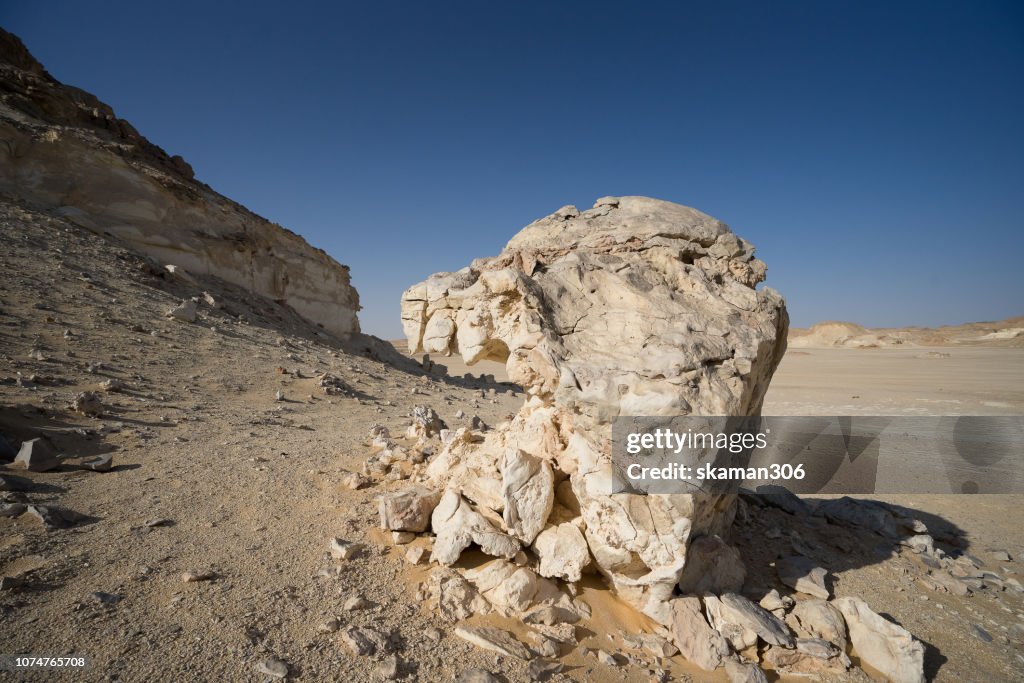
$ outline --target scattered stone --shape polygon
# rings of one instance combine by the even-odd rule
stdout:
[[[617,667],[621,664],[614,654],[608,652],[603,650],[596,650],[596,657],[600,663],[606,666]]]
[[[72,405],[73,410],[84,415],[94,417],[102,417],[104,409],[101,399],[95,392],[81,392],[76,396]]]
[[[705,614],[711,627],[723,635],[730,644],[735,652],[739,652],[756,645],[758,641],[758,634],[746,624],[744,620],[725,604],[718,596],[707,594],[703,599]]]
[[[730,659],[725,661],[725,670],[730,683],[769,683],[764,672],[757,664]]]
[[[526,544],[531,544],[544,527],[553,507],[554,499],[554,481],[552,469],[547,461],[516,448],[507,448],[501,466],[503,508],[503,520],[508,533]]]
[[[148,520],[144,523],[144,527],[151,528],[171,526],[174,524],[173,520],[162,518],[158,518],[154,519]]]
[[[407,531],[392,531],[392,540],[395,545],[405,545],[415,540],[417,534]]]
[[[563,644],[574,646],[578,644],[575,627],[568,623],[560,623],[553,625],[548,625],[534,624],[533,629],[542,634]]]
[[[910,548],[915,553],[920,554],[933,555],[935,550],[933,537],[927,534],[917,534],[900,540],[900,544]]]
[[[67,528],[82,520],[83,516],[73,511],[59,506],[51,505],[42,505],[35,504],[27,506],[26,512],[40,520],[46,529],[50,530]]]
[[[998,562],[1009,562],[1013,561],[1013,560],[1009,553],[1005,550],[990,550],[988,555]]]
[[[372,605],[368,601],[361,596],[355,596],[350,598],[344,603],[343,608],[347,611],[363,610],[368,608]]]
[[[376,629],[356,626],[351,626],[340,631],[339,638],[356,656],[370,656],[380,652],[389,651],[390,645],[387,636]]]
[[[832,603],[843,615],[855,653],[864,662],[896,683],[924,683],[924,646],[905,629],[885,619],[870,609],[864,601],[851,597],[843,597]]]
[[[339,619],[335,618],[330,618],[320,623],[317,627],[317,631],[321,633],[334,633],[339,630],[341,623]]]
[[[973,636],[984,642],[989,643],[993,641],[993,637],[988,631],[978,624],[971,625],[970,631]]]
[[[442,617],[450,621],[456,621],[463,620],[477,613],[481,613],[489,609],[489,603],[480,595],[475,587],[462,575],[445,568],[438,568],[431,575],[432,593],[438,600],[438,610]]]
[[[681,655],[706,671],[712,671],[720,666],[729,653],[729,645],[724,636],[710,626],[702,613],[700,599],[696,597],[682,597],[671,600],[670,607],[672,615],[671,630],[672,638]]]
[[[510,632],[491,627],[473,627],[459,625],[454,630],[455,635],[483,649],[495,652],[503,656],[509,656],[524,660],[530,660],[532,655],[527,647],[520,642]]]
[[[108,472],[112,469],[113,453],[106,453],[81,461],[80,465],[82,468],[97,472]]]
[[[15,460],[15,464],[19,465],[32,472],[43,472],[51,470],[59,466],[60,462],[57,451],[46,437],[39,437],[23,442]]]
[[[798,601],[787,618],[787,622],[799,635],[810,638],[820,638],[832,643],[845,652],[847,643],[847,631],[845,621],[838,609],[826,601],[819,599]]]
[[[407,436],[413,439],[419,438],[424,439],[429,439],[435,436],[439,436],[442,429],[447,429],[447,425],[439,416],[434,409],[424,405],[417,405],[413,407],[412,416],[412,423],[408,429]]]
[[[784,622],[743,596],[735,593],[724,593],[720,597],[724,607],[723,615],[743,628],[753,631],[766,643],[783,647],[790,648],[794,646],[793,638]]]
[[[18,503],[4,503],[0,505],[0,517],[14,518],[19,516],[25,512],[27,508],[26,504]]]
[[[786,487],[777,485],[761,485],[756,488],[756,492],[764,502],[771,506],[779,508],[792,515],[800,517],[807,516],[811,513],[807,504],[801,499],[790,491]]]
[[[463,671],[456,679],[454,683],[505,683],[500,679],[492,673],[480,668],[472,668]]]
[[[209,581],[216,579],[218,574],[210,569],[201,569],[186,572],[182,574],[182,581],[186,583]]]
[[[540,561],[537,570],[540,575],[546,577],[558,577],[570,582],[578,582],[581,578],[582,572],[590,563],[590,555],[586,540],[578,524],[570,521],[553,526],[549,526],[540,533],[533,542],[533,548]]]
[[[342,485],[351,490],[357,490],[365,487],[372,483],[370,479],[359,473],[351,472],[342,477],[341,481]]]
[[[657,657],[671,657],[678,654],[678,648],[662,636],[655,634],[640,634],[639,639],[642,647]]]
[[[527,673],[531,681],[546,681],[553,675],[562,671],[564,667],[561,662],[543,658],[536,658],[530,662],[527,668]],[[489,678],[486,683],[490,683]]]
[[[954,595],[963,596],[969,594],[971,590],[965,580],[957,578],[945,571],[939,570],[934,570],[929,573],[929,577],[936,586]]]
[[[543,657],[558,657],[560,650],[559,643],[556,639],[551,638],[540,632],[532,631],[528,634],[533,644],[534,653]]]
[[[196,322],[197,314],[197,307],[195,302],[191,300],[185,300],[170,310],[165,314],[168,318],[190,323]]]
[[[339,560],[348,560],[353,558],[361,551],[361,546],[356,543],[345,541],[339,538],[335,538],[330,541],[329,545],[332,558]]]
[[[273,678],[286,678],[289,673],[289,668],[286,663],[278,659],[272,657],[263,660],[257,664],[257,671]]]
[[[794,600],[788,596],[782,597],[776,589],[771,589],[759,602],[760,606],[769,611],[774,613],[780,610],[785,610],[793,606]]]
[[[875,501],[856,499],[845,496],[837,499],[829,499],[818,501],[815,507],[814,515],[823,516],[831,521],[869,530],[891,539],[897,539],[901,537],[900,529],[896,519],[885,507]]]
[[[426,549],[421,546],[411,546],[406,550],[405,557],[406,560],[409,564],[416,565],[420,564],[426,555]]]
[[[396,531],[424,532],[431,523],[431,516],[440,498],[439,494],[422,487],[416,487],[405,491],[384,494],[379,499],[379,509],[380,525],[382,529]]]
[[[850,668],[851,662],[848,656],[832,643],[819,639],[796,639],[795,648],[790,649],[770,647],[765,656],[764,661],[778,671],[796,675],[822,675],[844,671]]]
[[[482,515],[471,507],[458,492],[449,489],[444,494],[434,510],[431,519],[431,525],[436,535],[434,546],[432,550],[432,559],[443,565],[450,565],[457,561],[463,550],[473,543],[477,544],[483,552],[494,557],[514,558],[520,549],[519,542],[498,530]]]
[[[121,600],[121,596],[104,592],[97,591],[90,594],[90,598],[101,604],[108,605],[115,605]]]
[[[100,386],[103,391],[110,392],[120,392],[126,388],[121,381],[115,378],[111,378],[102,382]]]
[[[792,556],[777,560],[775,564],[777,573],[782,583],[798,591],[826,600],[830,598],[831,594],[826,585],[825,581],[827,574],[825,569],[816,565],[811,559],[801,556]]]
[[[390,654],[383,659],[376,669],[379,677],[384,680],[394,680],[400,676],[401,662],[396,654]]]
[[[700,536],[691,543],[686,555],[687,561],[678,585],[683,594],[695,594],[737,592],[742,588],[746,575],[746,570],[739,552],[718,536]]]

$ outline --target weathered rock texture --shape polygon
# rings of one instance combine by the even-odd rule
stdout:
[[[611,495],[610,422],[618,415],[758,415],[770,378],[784,351],[788,320],[782,298],[771,289],[755,289],[767,270],[750,245],[722,223],[691,208],[643,197],[606,197],[582,213],[569,206],[524,228],[497,257],[477,260],[459,272],[437,274],[405,291],[402,298],[402,319],[411,352],[458,353],[470,364],[483,359],[506,361],[510,377],[525,389],[528,399],[512,421],[482,435],[462,429],[445,437],[445,447],[425,471],[427,486],[451,489],[449,513],[459,510],[477,533],[484,524],[488,540],[500,538],[503,543],[485,553],[508,557],[516,540],[540,559],[540,573],[574,580],[587,563],[574,543],[551,540],[579,528],[595,566],[621,595],[665,626],[672,625],[671,595],[682,575],[693,540],[724,533],[733,521],[734,497],[726,495]],[[458,537],[451,513],[443,521],[438,538]],[[459,551],[449,543],[439,543],[450,563]],[[727,559],[706,558],[706,566],[717,566]],[[742,582],[742,566],[729,577]],[[722,553],[715,542],[708,544],[709,552]]]
[[[194,179],[191,167],[180,156],[171,156],[139,134],[131,124],[116,117],[112,109],[90,93],[59,83],[34,59],[18,38],[0,28],[0,140],[0,197],[15,197],[39,210],[63,216],[92,231],[112,234],[138,252],[193,273],[210,274],[292,307],[298,314],[342,338],[358,332],[358,295],[350,285],[349,269],[289,231],[258,216]]]

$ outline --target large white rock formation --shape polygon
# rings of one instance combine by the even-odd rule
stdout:
[[[111,108],[89,93],[58,82],[34,59],[18,38],[0,28],[0,140],[0,197],[15,197],[35,208],[65,217],[90,230],[116,236],[130,249],[196,274],[210,274],[292,307],[298,314],[343,338],[358,332],[358,295],[350,285],[349,270],[293,233],[258,216],[193,178],[192,168],[179,156],[170,156],[137,132],[127,121],[117,118]]]
[[[487,358],[506,362],[510,377],[526,390],[527,401],[511,422],[481,435],[462,430],[448,436],[444,450],[428,465],[425,480],[434,489],[448,488],[453,510],[465,505],[489,526],[488,535],[517,540],[538,558],[541,573],[575,580],[590,558],[580,558],[579,544],[554,540],[578,530],[596,566],[620,595],[668,627],[673,622],[672,593],[683,574],[691,542],[700,537],[724,534],[734,518],[733,495],[611,495],[610,424],[616,415],[758,415],[765,391],[784,350],[788,320],[781,296],[770,288],[756,289],[767,271],[751,245],[720,222],[694,209],[645,197],[606,197],[584,212],[568,206],[527,226],[495,257],[478,260],[456,273],[438,273],[402,294],[402,319],[411,352],[459,354],[470,364]],[[705,585],[705,591],[736,590],[736,571],[729,571],[726,586]],[[507,557],[511,550],[506,541],[490,553]],[[446,563],[456,554],[445,543]],[[446,538],[455,534],[446,521]],[[562,546],[571,556],[556,556]]]

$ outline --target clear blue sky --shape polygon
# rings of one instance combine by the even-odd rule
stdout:
[[[293,230],[350,267],[364,304],[363,329],[389,339],[399,335],[398,300],[402,289],[435,271],[458,269],[476,257],[494,255],[521,226],[568,203],[589,207],[602,194],[643,194],[691,205],[724,221],[755,244],[769,267],[769,284],[785,294],[796,326],[836,317],[870,325],[941,324],[1024,315],[1024,4],[1018,2],[750,2],[652,3],[488,2],[236,3],[59,2],[3,0],[0,24],[19,35],[56,78],[93,92],[169,153],[183,155],[213,188]]]

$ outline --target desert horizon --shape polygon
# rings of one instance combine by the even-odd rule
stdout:
[[[697,102],[773,63],[776,88],[798,83],[806,52],[745,53],[742,70],[685,19],[751,32],[807,17],[845,41],[830,12],[874,29],[873,9],[780,8],[708,14],[677,8],[661,27],[643,7],[620,22],[632,48],[611,63],[591,34],[535,28],[551,61],[519,48],[523,27],[568,10],[527,5],[505,15],[472,8],[341,11],[334,22],[258,7],[224,46],[213,36],[236,19],[210,7],[209,35],[193,20],[134,9],[69,41],[80,8],[18,8],[0,21],[0,433],[0,677],[16,680],[159,681],[455,681],[459,683],[707,681],[1015,681],[1024,668],[1024,332],[1015,203],[959,168],[963,197],[946,191],[926,153],[939,138],[964,159],[951,123],[893,129],[877,155],[922,136],[919,164],[890,175],[860,144],[834,144],[824,167],[818,128],[775,122],[741,146],[746,120],[703,140],[730,116],[702,110],[640,69],[669,64],[689,75]],[[825,50],[831,98],[889,71],[868,48],[903,45],[903,34],[875,35],[863,46]],[[966,22],[1001,46],[1000,7],[908,13],[925,49]],[[648,54],[670,23],[701,39],[690,57]],[[599,107],[579,104],[557,75],[590,75],[602,61]],[[843,121],[817,123],[838,140],[868,119],[851,111]],[[757,103],[791,109],[781,90],[772,100],[732,93],[738,111]],[[195,41],[193,49],[163,61],[164,34]],[[905,89],[922,88],[916,57],[901,56]],[[629,145],[609,134],[626,120],[638,129]],[[902,120],[898,113],[875,114],[879,131]],[[965,141],[1004,149],[973,129]],[[678,141],[672,114],[692,116]],[[862,184],[826,176],[833,163]],[[478,43],[478,22],[490,27],[489,44]],[[902,319],[935,324],[868,326]],[[864,195],[886,210],[863,211]],[[755,147],[778,167],[751,159]]]

